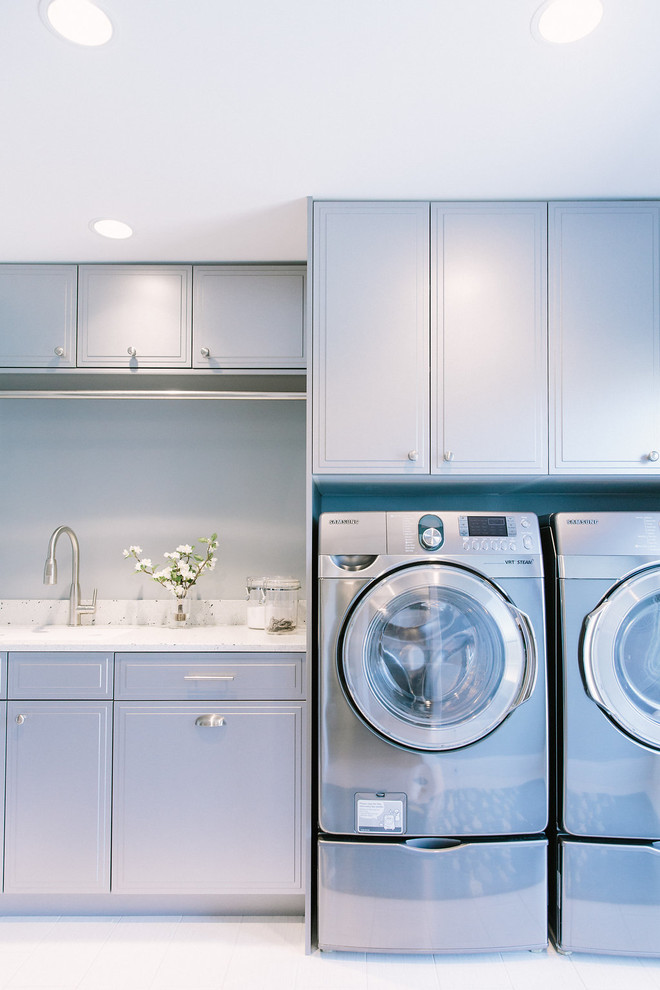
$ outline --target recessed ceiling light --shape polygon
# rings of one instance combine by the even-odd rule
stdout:
[[[113,239],[125,239],[133,236],[133,230],[129,225],[121,221],[107,218],[100,218],[90,222],[89,226],[95,232],[101,236]]]
[[[603,17],[603,6],[601,0],[546,0],[536,12],[532,21],[532,32],[539,40],[555,43],[571,43],[587,36],[597,27]]]
[[[85,46],[100,46],[106,44],[113,35],[113,27],[111,21],[103,10],[90,0],[40,0],[39,7],[41,17],[45,24],[63,38],[77,44]]]

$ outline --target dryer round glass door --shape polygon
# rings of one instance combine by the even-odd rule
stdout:
[[[588,694],[612,719],[625,732],[647,745],[660,750],[660,568],[652,568],[637,573],[616,587],[585,620],[582,655],[583,674]]]
[[[492,583],[474,572],[453,564],[425,564],[410,565],[387,575],[369,587],[356,604],[345,625],[339,659],[339,676],[346,696],[366,725],[396,744],[417,750],[438,751],[463,747],[486,736],[531,694],[536,677],[536,651],[529,622]]]

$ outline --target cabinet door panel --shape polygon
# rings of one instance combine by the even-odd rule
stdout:
[[[73,700],[113,699],[113,653],[44,652],[21,652],[11,653],[9,659],[8,696],[13,699],[46,700],[50,699]]]
[[[438,203],[431,206],[432,254],[432,379],[433,411],[432,472],[446,474],[511,473],[547,473],[546,203]]]
[[[315,471],[322,473],[428,473],[429,345],[429,205],[424,203],[316,203],[315,207],[313,249],[314,401]]]
[[[77,269],[75,265],[4,265],[0,266],[0,365],[6,367],[33,367],[70,368],[76,366],[76,309]]]
[[[120,367],[129,369],[143,367],[190,367],[191,301],[191,266],[90,265],[79,267],[79,365],[85,367]]]
[[[5,891],[16,893],[64,892],[100,892],[109,890],[112,702],[16,701],[8,703],[5,863]]]
[[[186,702],[165,704],[116,703],[116,736],[113,836],[113,891],[187,893],[203,891],[299,889],[301,881],[300,829],[302,705],[262,704],[224,704],[204,707]],[[222,720],[217,726],[199,725],[196,720],[212,715]]]
[[[199,368],[299,368],[305,366],[304,334],[305,266],[218,266],[194,266],[193,349],[193,366]]]
[[[660,384],[660,289],[659,236],[660,204],[647,202],[602,203],[556,203],[550,205],[550,303],[552,426],[553,472],[657,474],[660,464],[653,452],[660,452],[659,410]]]

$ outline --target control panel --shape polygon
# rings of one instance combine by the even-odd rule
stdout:
[[[533,513],[515,512],[475,512],[405,510],[389,511],[322,513],[319,522],[319,556],[336,558],[335,565],[349,571],[359,571],[371,566],[381,556],[394,556],[440,558],[451,556],[499,556],[505,564],[509,555],[541,558],[541,545],[538,519]]]
[[[459,515],[458,519],[460,536],[462,537],[462,547],[463,551],[493,552],[508,552],[531,551],[535,549],[535,541],[531,531],[532,523],[529,517],[522,515],[517,517],[510,515]]]

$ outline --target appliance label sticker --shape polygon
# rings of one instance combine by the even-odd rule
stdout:
[[[405,795],[388,795],[382,796],[373,794],[371,795],[356,795],[356,831],[360,833],[401,834],[405,832]]]

